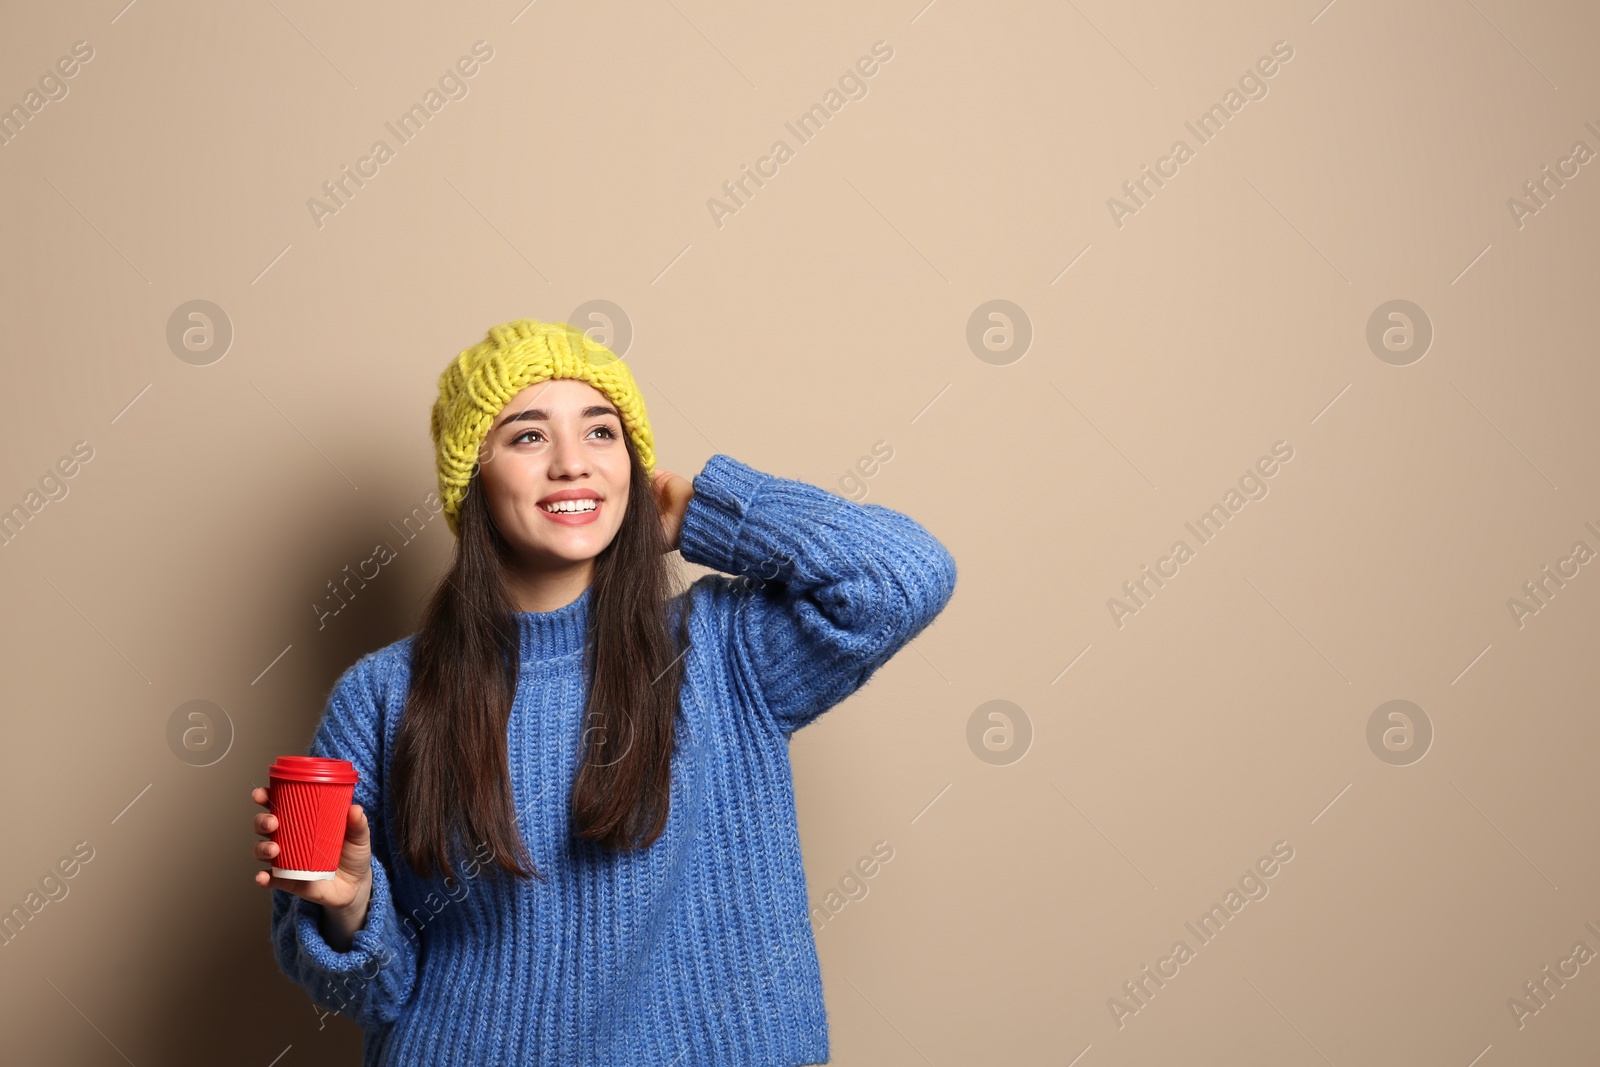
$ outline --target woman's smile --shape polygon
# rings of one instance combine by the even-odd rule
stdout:
[[[572,526],[589,524],[597,521],[603,502],[596,498],[589,498],[569,503],[541,504],[540,509],[551,521],[559,524]]]
[[[593,489],[566,489],[548,495],[538,501],[537,506],[551,521],[564,525],[584,525],[597,521],[604,499]]]

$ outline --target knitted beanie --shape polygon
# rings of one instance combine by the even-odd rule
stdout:
[[[527,386],[555,378],[580,378],[607,396],[616,407],[648,477],[654,472],[653,437],[642,396],[624,360],[572,325],[519,319],[491,327],[484,340],[460,352],[439,377],[439,396],[432,409],[430,428],[436,451],[439,492],[445,517],[453,533],[459,535],[459,513],[470,480],[476,468],[481,444],[507,403]]]

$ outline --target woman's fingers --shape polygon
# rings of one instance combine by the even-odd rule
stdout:
[[[257,834],[268,838],[278,829],[278,818],[268,811],[258,813],[252,817],[252,826]],[[280,845],[269,839],[257,842],[252,846],[253,856],[257,861],[270,863],[280,853]],[[292,881],[274,877],[269,870],[257,870],[253,879],[259,886],[269,886],[295,892]],[[251,797],[257,803],[267,807],[269,798],[267,790],[259,786],[252,790]]]
[[[679,549],[681,528],[688,502],[693,492],[692,481],[667,470],[659,468],[653,474],[652,485],[661,517],[663,531],[667,540],[668,551]]]
[[[255,814],[252,821],[256,832],[262,834],[269,834],[275,831],[277,827],[276,817],[269,811]],[[264,807],[268,807],[269,799],[267,791],[257,786],[251,793],[252,800]]]
[[[271,875],[270,870],[262,870],[257,872],[255,878],[256,884],[286,891],[294,895],[316,902],[306,891],[306,887],[320,885],[320,883],[281,878]]]
[[[285,891],[323,906],[344,907],[353,897],[354,893],[347,893],[345,885],[335,884],[337,880],[308,881],[275,877],[269,869],[259,869],[252,876],[256,885]],[[347,814],[347,826],[343,852],[341,865],[357,869],[346,876],[351,885],[358,885],[361,877],[370,877],[370,833],[370,829],[364,809],[352,804]],[[252,825],[256,833],[267,839],[278,829],[279,820],[268,810],[252,816]],[[256,842],[253,846],[253,856],[257,861],[269,863],[277,858],[281,847],[270,839]],[[251,793],[252,800],[263,806],[268,806],[268,792],[257,786]]]

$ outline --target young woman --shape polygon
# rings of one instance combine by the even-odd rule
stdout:
[[[955,589],[956,565],[946,548],[910,517],[714,455],[692,481],[658,470],[644,404],[626,364],[573,327],[523,319],[497,326],[444,370],[431,422],[443,511],[457,540],[454,562],[432,596],[416,633],[360,658],[337,682],[307,754],[351,760],[359,774],[336,878],[301,882],[258,871],[255,883],[272,888],[271,935],[278,964],[321,1008],[346,1014],[364,1029],[363,1065],[616,1065],[620,1067],[792,1067],[829,1061],[829,1036],[798,837],[788,737],[859,688],[943,609]],[[668,552],[717,571],[674,594]],[[257,860],[273,861],[278,846],[266,839],[252,846]],[[278,823],[263,811],[252,829],[267,838]]]

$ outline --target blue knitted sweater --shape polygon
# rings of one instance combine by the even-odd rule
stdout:
[[[320,906],[274,888],[270,934],[278,966],[322,1008],[343,1013],[364,1029],[363,1066],[792,1067],[829,1061],[829,1032],[802,862],[788,749],[790,735],[851,694],[932,621],[953,595],[957,569],[949,551],[914,520],[879,504],[858,504],[807,483],[769,475],[719,453],[695,477],[679,540],[683,559],[715,570],[678,595],[693,598],[666,830],[649,848],[619,855],[570,834],[568,802],[577,769],[587,678],[582,663],[591,590],[561,609],[518,614],[522,663],[506,741],[519,829],[545,882],[486,875],[469,863],[458,880],[422,879],[395,853],[383,793],[408,686],[411,636],[362,657],[337,682],[307,754],[351,760],[360,773],[353,798],[367,813],[374,837],[369,915],[347,952],[335,951],[319,932]]]

